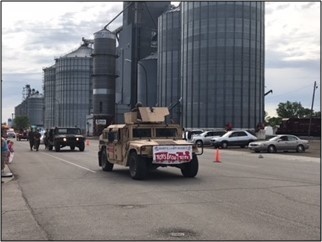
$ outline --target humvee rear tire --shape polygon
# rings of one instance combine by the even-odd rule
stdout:
[[[104,150],[106,149],[102,150],[101,159],[101,166],[103,171],[112,171],[113,169],[114,164],[110,163],[107,158],[106,150]]]
[[[182,175],[185,177],[195,177],[197,175],[199,166],[198,161],[198,159],[196,155],[194,153],[192,160],[188,163],[184,164],[184,166],[181,170]]]
[[[131,152],[129,163],[129,168],[131,177],[136,180],[144,180],[147,174],[147,164],[145,160],[145,159],[140,158],[134,151],[132,154]]]
[[[51,150],[53,149],[53,146],[52,145],[48,145],[48,149]]]

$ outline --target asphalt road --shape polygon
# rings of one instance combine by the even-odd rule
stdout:
[[[83,152],[65,150],[61,152],[45,151],[43,145],[38,153],[29,151],[27,141],[15,142],[16,153],[14,162],[9,166],[15,177],[12,181],[2,184],[2,240],[218,240],[320,240],[320,159],[296,154],[260,154],[236,150],[220,150],[221,163],[215,163],[215,149],[205,149],[205,153],[199,157],[199,172],[196,178],[183,178],[179,169],[173,168],[161,168],[149,174],[147,180],[137,181],[131,179],[127,167],[114,166],[114,172],[103,172],[97,164],[97,153],[98,141],[93,139]]]
[[[308,157],[313,157],[320,158],[321,156],[321,144],[320,140],[316,139],[308,139],[309,140],[309,149],[302,153],[297,153],[296,151],[278,152],[278,154],[288,155],[292,155]],[[236,151],[243,151],[247,153],[251,151],[247,148],[233,147],[228,147],[229,150]],[[213,147],[211,146],[206,146],[205,149],[213,149]],[[304,139],[307,139],[307,138],[304,137]]]

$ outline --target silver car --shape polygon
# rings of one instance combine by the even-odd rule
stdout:
[[[285,135],[281,134],[274,137],[266,141],[261,141],[251,142],[248,147],[250,149],[256,152],[257,153],[262,151],[272,153],[274,153],[278,151],[288,151],[305,152],[306,149],[309,149],[309,143],[307,140],[303,140],[297,137],[297,136],[285,134]]]
[[[206,131],[198,135],[193,135],[191,141],[193,143],[199,145],[197,146],[210,145],[211,143],[211,139],[215,137],[219,137],[225,134],[227,132],[223,130],[218,130],[216,131]]]
[[[234,131],[229,131],[222,136],[220,137],[212,138],[211,141],[212,145],[216,148],[220,147],[222,148],[226,148],[229,146],[239,146],[243,148],[248,146],[249,143],[258,139],[256,137],[248,131],[244,130],[232,130]]]

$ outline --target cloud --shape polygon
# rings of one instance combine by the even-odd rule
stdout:
[[[307,9],[310,8],[316,4],[317,3],[311,2],[309,3],[304,4],[300,7],[303,9]]]
[[[288,101],[299,102],[306,108],[310,108],[312,101],[313,83],[320,80],[320,22],[316,20],[320,20],[319,3],[287,3],[287,8],[285,3],[266,2],[265,31],[265,85],[268,89],[273,89],[273,94],[270,94],[265,97],[265,110],[274,113],[279,103]],[[320,100],[320,90],[316,91],[314,110],[320,110],[320,103],[316,100]]]
[[[287,68],[300,68],[318,72],[320,68],[320,59],[306,59],[305,56],[305,52],[302,52],[304,51],[297,49],[293,49],[295,50],[289,50],[292,52],[292,56],[285,53],[279,51],[273,50],[267,50],[266,53],[265,67],[268,68],[280,68],[278,69]]]

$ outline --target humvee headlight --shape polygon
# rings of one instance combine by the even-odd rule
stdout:
[[[76,138],[76,141],[80,140],[78,139],[80,138]]]
[[[66,142],[68,140],[65,138],[63,138],[63,141]]]

